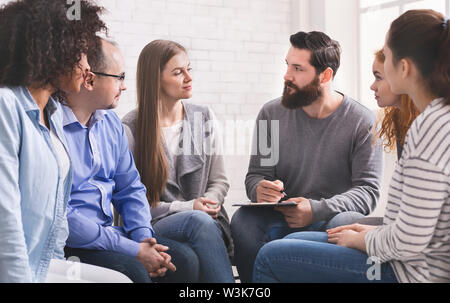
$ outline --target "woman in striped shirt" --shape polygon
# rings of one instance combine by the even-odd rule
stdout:
[[[391,181],[386,212],[382,226],[353,225],[339,227],[323,233],[300,233],[292,234],[282,240],[270,242],[261,249],[255,263],[254,282],[450,282],[450,94],[450,51],[450,23],[443,15],[431,10],[413,10],[405,13],[391,24],[383,51],[386,58],[384,66],[387,78],[393,93],[409,95],[421,113],[412,124],[406,138],[403,154]]]

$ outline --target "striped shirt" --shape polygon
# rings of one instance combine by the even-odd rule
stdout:
[[[378,257],[382,263],[389,262],[392,266],[399,282],[450,282],[450,109],[450,105],[446,105],[442,98],[432,101],[423,113],[416,118],[407,135],[402,157],[397,166],[391,181],[386,211],[382,226],[367,233],[365,238],[368,255]]]

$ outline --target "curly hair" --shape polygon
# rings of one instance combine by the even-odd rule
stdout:
[[[375,140],[378,136],[378,138],[384,139],[384,148],[386,152],[392,151],[396,148],[396,144],[404,145],[407,133],[412,123],[420,113],[416,106],[408,95],[401,95],[401,102],[399,107],[390,106],[385,108],[382,112],[375,128],[376,132]],[[385,56],[381,50],[375,53],[376,60],[382,63],[385,61]]]
[[[96,34],[101,31],[107,32],[107,28],[98,15],[105,9],[88,0],[80,0],[81,20],[70,20],[67,14],[69,7],[64,0],[17,0],[0,7],[0,86],[32,86],[36,88],[43,88],[49,85],[58,90],[60,77],[71,73],[81,59],[82,54],[90,54],[100,48],[100,41]]]

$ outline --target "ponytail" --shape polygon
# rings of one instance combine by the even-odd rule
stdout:
[[[442,33],[441,34],[441,44],[439,49],[437,62],[436,71],[432,76],[431,82],[431,86],[432,90],[437,92],[441,96],[445,98],[448,105],[450,105],[450,19],[445,19],[441,26]]]
[[[388,39],[387,43],[393,54],[393,64],[404,58],[410,58],[416,65],[424,81],[433,94],[444,98],[450,105],[450,27],[449,20],[445,18],[442,14],[432,10],[409,10],[396,19],[390,26]]]

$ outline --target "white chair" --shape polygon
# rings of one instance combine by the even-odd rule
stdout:
[[[121,273],[113,270],[92,265],[80,263],[77,259],[70,258],[70,260],[59,260],[53,259],[51,261],[47,276],[45,283],[133,283],[128,277]]]

